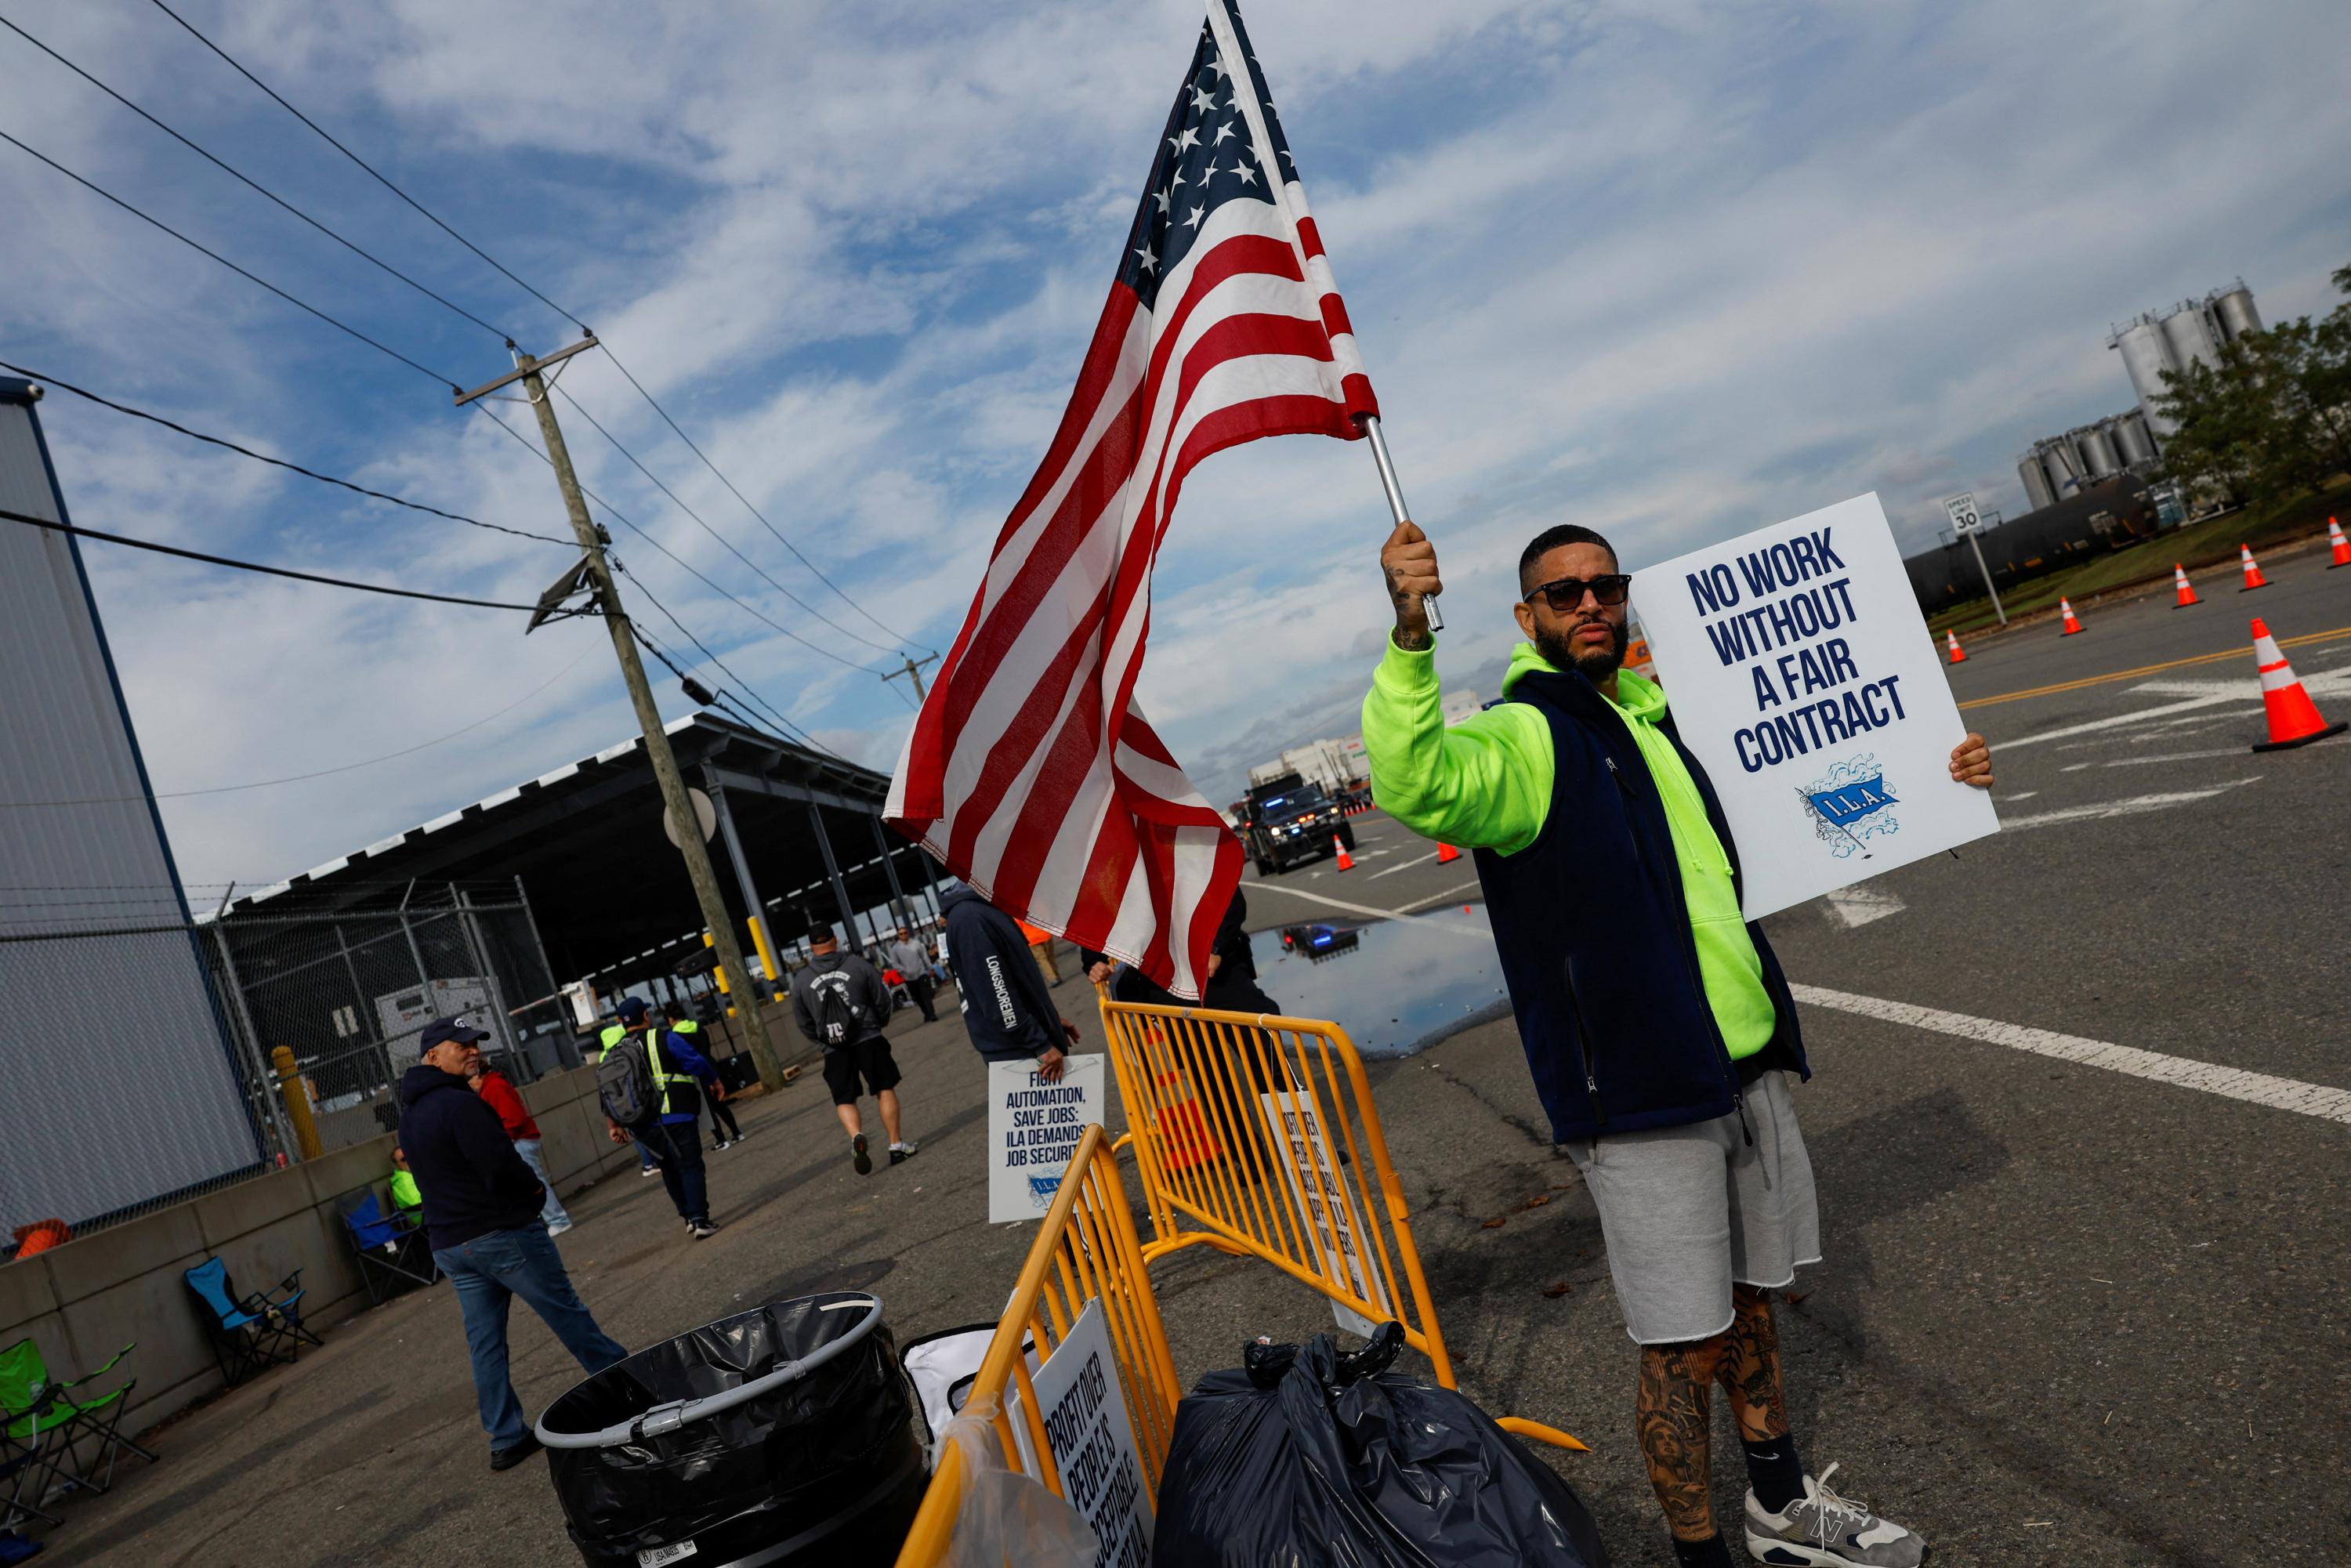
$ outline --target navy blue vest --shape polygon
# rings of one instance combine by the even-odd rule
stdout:
[[[1775,1033],[1764,1051],[1733,1067],[1705,995],[1687,903],[1664,803],[1626,723],[1581,674],[1535,672],[1515,682],[1509,699],[1534,706],[1548,724],[1556,763],[1552,796],[1542,831],[1532,844],[1514,855],[1475,852],[1499,957],[1535,1086],[1560,1143],[1707,1120],[1731,1113],[1740,1089],[1740,1073],[1784,1067],[1808,1075],[1793,1006],[1782,968],[1759,924],[1748,924],[1777,1017]],[[1738,852],[1706,772],[1679,740],[1668,711],[1659,727],[1680,753],[1738,877]]]

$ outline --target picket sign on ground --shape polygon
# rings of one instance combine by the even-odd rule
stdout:
[[[1357,1294],[1385,1309],[1391,1305],[1378,1271],[1366,1265],[1363,1252],[1367,1233],[1334,1158],[1332,1142],[1311,1098],[1273,1091],[1259,1096],[1273,1148],[1299,1212],[1311,1218],[1310,1240],[1325,1272],[1345,1279]],[[1380,1322],[1334,1301],[1332,1312],[1339,1327],[1368,1339]]]
[[[1869,494],[1635,572],[1633,593],[1682,742],[1700,759],[1719,796],[1741,860],[1744,914],[1752,920],[1999,831],[1990,794],[1950,779],[1948,756],[1966,733],[1876,495]]]
[[[1066,1337],[1033,1375],[1040,1414],[1066,1500],[1082,1514],[1101,1540],[1100,1568],[1139,1568],[1149,1561],[1153,1525],[1152,1501],[1137,1450],[1118,1364],[1113,1354],[1101,1300],[1090,1301]]]
[[[1051,1203],[1084,1126],[1103,1121],[1106,1057],[1096,1055],[1066,1057],[1061,1080],[1049,1084],[1038,1077],[1033,1061],[991,1062],[987,1068],[988,1117],[989,1223],[1004,1223],[1040,1218]]]

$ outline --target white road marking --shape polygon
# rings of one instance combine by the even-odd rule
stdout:
[[[1270,890],[1286,893],[1294,897],[1320,904],[1354,914],[1374,918],[1412,921],[1458,935],[1482,939],[1489,938],[1490,931],[1398,910],[1383,908],[1342,900],[1306,891],[1281,882],[1270,882],[1258,884]],[[1454,894],[1477,885],[1474,882],[1451,890],[1440,896],[1447,900]]]
[[[1849,930],[1904,912],[1908,907],[1903,899],[1890,891],[1862,886],[1854,886],[1831,892],[1824,896],[1829,914]]]
[[[2064,766],[2060,771],[2072,772],[2090,768],[2157,764],[2179,761],[2227,758],[2241,758],[2250,754],[2247,747],[2241,747],[2125,758],[2098,762],[2085,762]]]
[[[2208,789],[2147,795],[2006,819],[2000,824],[2004,832],[2080,821],[2103,820],[2160,810],[2205,800],[2234,788],[2258,780],[2262,775],[2255,775]]]
[[[2064,1034],[1805,985],[1792,985],[1791,990],[1799,1001],[1935,1032],[2001,1046],[2351,1125],[2351,1090],[2314,1084]]]
[[[2037,790],[2023,790],[2006,793],[1999,798],[2003,801],[2020,801],[2033,798],[2041,792]]]
[[[2002,754],[2024,747],[2088,734],[2104,732],[2145,723],[2171,715],[2211,707],[2219,704],[2239,700],[2239,694],[2214,693],[2164,706],[2078,724],[2021,737],[1999,739],[1996,746]]]
[[[1374,873],[1374,879],[1414,867],[1435,859],[1439,851],[1431,851],[1411,861],[1401,862],[1397,865]]]

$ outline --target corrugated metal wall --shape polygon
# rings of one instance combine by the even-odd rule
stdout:
[[[0,520],[0,1232],[38,1218],[87,1218],[249,1166],[260,1156],[204,972],[189,936],[21,938],[185,920],[186,912],[73,542],[66,536]],[[0,507],[56,519],[60,514],[31,405],[19,396],[0,396]]]

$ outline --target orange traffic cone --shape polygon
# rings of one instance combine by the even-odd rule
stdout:
[[[1954,664],[1964,662],[1968,659],[1956,637],[1955,631],[1947,628],[1948,650],[1948,664]]]
[[[2327,726],[2262,621],[2255,617],[2252,622],[2255,655],[2260,673],[2270,739],[2252,747],[2257,752],[2297,747],[2340,733],[2351,727],[2343,722]]]
[[[1333,839],[1333,845],[1337,859],[1336,871],[1343,873],[1354,869],[1354,863],[1343,841],[1334,834]]]
[[[2351,539],[2346,538],[2339,522],[2335,517],[2330,517],[2328,537],[2332,553],[2328,570],[2351,565]]]
[[[2248,545],[2241,544],[2241,564],[2245,578],[2240,591],[2252,591],[2268,585]]]
[[[2063,627],[2060,636],[2068,636],[2079,633],[2083,629],[2074,613],[2071,609],[2069,600],[2061,595],[2061,610],[2063,617]]]
[[[2177,600],[2173,609],[2194,606],[2201,601],[2195,591],[2181,564],[2175,563],[2175,586]]]
[[[1447,843],[1440,842],[1437,855],[1437,862],[1440,864],[1450,863],[1461,858],[1461,852],[1456,847]]]

